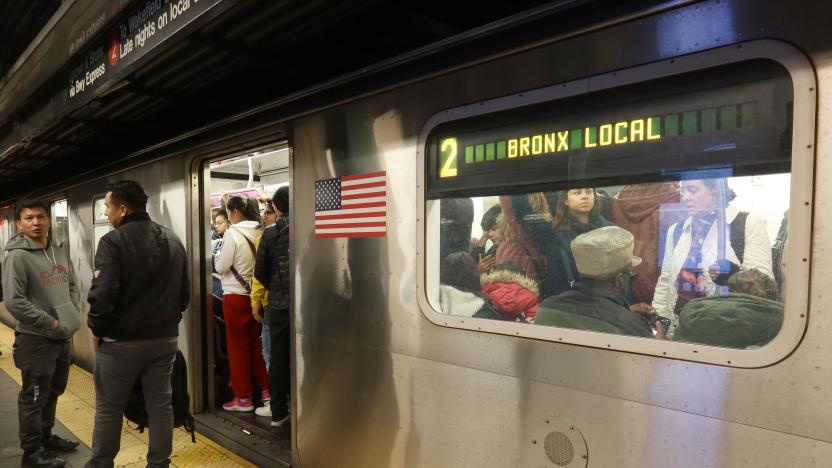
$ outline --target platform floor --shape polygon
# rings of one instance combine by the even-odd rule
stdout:
[[[65,457],[70,467],[82,467],[90,455],[95,403],[95,393],[91,374],[73,365],[70,372],[67,390],[59,399],[57,410],[58,424],[54,432],[65,437],[70,436],[80,441],[83,445]],[[17,396],[20,383],[20,372],[15,368],[11,355],[11,347],[14,341],[13,331],[0,323],[0,371],[0,447],[0,468],[19,467],[21,453],[18,437]],[[183,468],[198,467],[202,468],[249,467],[253,465],[197,433],[197,443],[192,443],[189,434],[182,429],[176,429],[174,433],[172,466]],[[129,427],[125,421],[121,435],[121,450],[115,461],[117,467],[144,467],[148,441],[148,432],[141,433]]]

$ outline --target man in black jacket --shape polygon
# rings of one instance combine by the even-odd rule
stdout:
[[[95,269],[88,299],[90,306],[88,325],[93,334],[96,353],[94,376],[96,395],[96,413],[93,437],[93,454],[87,467],[111,467],[119,449],[123,413],[135,383],[141,379],[149,424],[148,467],[169,467],[172,447],[173,425],[171,375],[178,344],[178,325],[189,302],[189,282],[185,249],[181,242],[171,230],[152,221],[146,211],[147,195],[139,184],[133,181],[119,181],[109,185],[105,200],[107,217],[115,229],[100,239],[95,258]]]
[[[289,253],[290,249],[289,230],[289,190],[285,185],[276,191],[272,200],[278,219],[274,225],[265,230],[260,242],[256,258],[254,274],[255,278],[263,284],[268,286],[268,304],[266,314],[269,320],[271,344],[269,375],[269,384],[272,397],[270,404],[256,410],[258,416],[272,416],[271,427],[281,427],[289,421],[289,413],[287,403],[287,396],[290,390],[290,282],[290,270]]]

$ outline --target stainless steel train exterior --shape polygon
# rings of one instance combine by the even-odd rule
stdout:
[[[291,149],[293,302],[294,328],[292,466],[453,466],[466,467],[497,466],[688,467],[816,467],[832,465],[832,372],[832,313],[824,307],[832,276],[825,262],[832,239],[832,133],[832,35],[828,34],[832,8],[823,2],[737,1],[715,0],[697,3],[677,2],[656,10],[474,62],[353,99],[245,130],[219,127],[162,147],[165,158],[48,193],[69,200],[71,257],[85,292],[89,286],[93,252],[92,204],[108,180],[131,178],[142,182],[151,195],[150,216],[173,228],[187,245],[192,258],[194,298],[182,328],[182,347],[189,355],[195,411],[204,410],[203,349],[211,343],[203,334],[209,314],[203,308],[210,256],[203,163],[207,158],[231,155],[284,141]],[[794,121],[794,128],[818,129],[799,143],[812,162],[809,176],[800,182],[812,192],[808,199],[792,198],[792,211],[805,211],[804,221],[791,224],[791,237],[806,240],[805,278],[796,269],[788,281],[802,292],[786,305],[786,315],[804,315],[805,331],[795,348],[763,366],[741,367],[681,359],[440,326],[428,319],[423,289],[425,261],[424,133],[430,120],[445,110],[588,77],[602,77],[618,71],[763,39],[790,44],[810,66],[814,80],[809,121]],[[314,237],[314,182],[320,179],[385,169],[388,179],[387,236],[373,239],[320,239]],[[87,330],[75,337],[74,355],[87,368],[94,359]]]

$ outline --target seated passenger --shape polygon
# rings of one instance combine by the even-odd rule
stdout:
[[[634,239],[631,233],[618,227],[609,226],[600,228],[578,236],[571,242],[571,250],[581,279],[574,284],[572,288],[556,296],[543,300],[539,306],[536,320],[537,324],[609,333],[649,337],[653,337],[652,330],[644,316],[631,311],[626,299],[633,279],[632,269],[641,263],[641,259],[633,255]]]
[[[761,346],[772,340],[779,333],[784,317],[784,304],[777,301],[777,285],[774,280],[756,269],[737,272],[727,281],[732,293],[721,296],[714,296],[696,299],[687,303],[680,314],[679,323],[673,338],[676,341],[681,341],[741,349]]]
[[[483,233],[480,239],[475,241],[472,240],[471,255],[478,263],[479,273],[486,273],[495,267],[495,253],[498,245],[502,238],[496,227],[497,218],[502,212],[500,205],[498,204],[490,207],[484,214],[481,220],[481,226]],[[491,241],[491,246],[487,248],[488,241]]]
[[[549,262],[546,281],[554,286],[544,293],[553,295],[568,290],[579,277],[570,248],[570,244],[577,236],[605,226],[612,226],[612,223],[603,217],[595,203],[595,191],[592,187],[562,191],[558,193],[552,221],[555,237],[554,245],[550,246],[552,252]]]
[[[724,179],[682,180],[681,187],[681,198],[683,206],[688,210],[688,218],[668,228],[661,272],[656,286],[652,307],[661,315],[672,319],[668,336],[672,336],[678,323],[680,310],[691,300],[716,294],[718,285],[725,285],[728,278],[739,270],[757,269],[773,279],[771,247],[768,236],[765,221],[740,211],[733,206],[728,206],[722,214],[718,210],[720,199],[724,207],[734,198],[733,191],[725,185]],[[726,235],[719,236],[720,228],[725,229]]]
[[[480,279],[476,264],[468,252],[455,252],[445,257],[442,261],[440,268],[440,280],[439,297],[440,307],[443,313],[458,316],[497,319],[501,318],[489,302],[480,292]]]
[[[503,318],[508,320],[533,322],[537,312],[539,300],[539,290],[537,282],[524,275],[522,268],[511,265],[503,264],[497,266],[489,272],[481,275],[480,280],[482,287],[482,292],[491,302],[494,308]]]

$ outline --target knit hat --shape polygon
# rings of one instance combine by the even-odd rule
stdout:
[[[641,264],[642,258],[633,255],[634,247],[634,236],[628,231],[616,226],[606,226],[578,236],[571,242],[571,248],[578,271],[582,277],[593,278],[608,278],[619,272],[629,269]]]
[[[272,201],[275,206],[281,213],[285,215],[289,213],[289,186],[282,186],[275,191]]]

